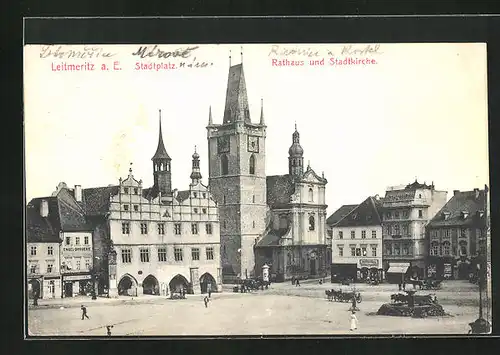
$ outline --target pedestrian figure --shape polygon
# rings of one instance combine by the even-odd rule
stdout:
[[[206,308],[208,308],[209,299],[206,295],[204,298],[204,303]]]
[[[355,314],[355,311],[353,310],[350,317],[350,330],[352,331],[357,329],[357,326],[358,320]]]
[[[292,276],[292,280],[290,281],[292,281],[292,285],[295,285],[296,283],[296,281],[295,276]]]
[[[403,285],[401,286],[403,286],[403,290],[405,290],[406,283],[407,282],[403,281]]]
[[[110,336],[111,336],[111,328],[113,328],[113,325],[108,325],[107,327],[106,325],[107,331],[107,335]]]
[[[399,290],[400,292],[402,288],[402,284],[400,283],[398,284]]]
[[[33,304],[34,306],[38,306],[38,292],[35,291],[33,297]]]
[[[296,287],[299,286],[300,286],[300,282],[298,278],[297,277],[296,283]]]
[[[80,319],[84,320],[84,318],[90,319],[89,318],[87,314],[87,310],[85,306],[83,305],[81,306],[82,314],[82,318]]]
[[[208,288],[208,297],[211,298],[211,292],[212,292],[211,288],[212,287]]]

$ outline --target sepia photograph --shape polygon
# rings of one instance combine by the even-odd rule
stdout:
[[[24,45],[25,289],[27,337],[201,336],[428,335],[436,334],[467,335],[491,333],[492,317],[487,70],[487,47],[485,43],[408,43],[128,44],[88,44],[74,45]]]

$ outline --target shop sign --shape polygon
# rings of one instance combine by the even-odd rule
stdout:
[[[64,276],[64,280],[67,281],[71,281],[86,280],[91,279],[91,275],[73,275],[69,276]]]
[[[390,267],[405,268],[405,267],[409,268],[410,267],[410,263],[389,263]]]
[[[66,252],[78,252],[87,251],[91,251],[91,247],[89,246],[87,247],[63,247],[63,251]]]
[[[360,259],[359,262],[360,267],[378,267],[379,263],[379,260],[377,259]]]

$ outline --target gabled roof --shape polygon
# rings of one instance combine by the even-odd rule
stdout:
[[[289,232],[290,228],[287,229],[271,230],[267,232],[265,236],[263,237],[257,242],[256,247],[278,246],[279,244],[279,240],[285,235]]]
[[[290,204],[291,195],[295,193],[295,188],[293,178],[291,175],[287,174],[283,175],[266,176],[267,204],[271,207],[275,207]]]
[[[478,217],[477,212],[480,211],[486,212],[486,197],[485,190],[479,190],[477,199],[475,191],[466,191],[464,192],[456,191],[454,195],[433,218],[427,225],[429,227],[454,226],[470,226],[485,223],[485,219],[486,213],[483,213],[483,217]],[[462,212],[467,212],[467,218],[463,218]],[[448,218],[444,218],[445,211],[449,213]]]
[[[76,209],[72,207],[69,203],[62,199],[59,199],[59,214],[61,225],[61,230],[66,232],[79,231],[92,231],[92,226],[87,223],[85,216],[80,209]]]
[[[352,210],[356,208],[358,205],[343,205],[336,211],[331,215],[328,217],[326,221],[327,225],[332,226],[339,222],[342,218],[349,214]]]
[[[114,195],[118,194],[119,190],[119,186],[113,184],[112,186],[83,189],[82,196],[83,194],[83,207],[86,214],[91,216],[94,215],[103,215],[109,212],[110,202],[110,195]]]
[[[26,211],[26,237],[28,243],[46,242],[47,243],[57,243],[61,242],[59,235],[60,229],[60,222],[58,210],[58,202],[56,197],[45,197],[43,198],[37,198],[33,199],[28,203]],[[48,217],[42,217],[40,213],[40,207],[43,199],[48,202]]]
[[[380,212],[377,207],[381,206],[373,197],[369,197],[350,212],[335,225],[335,227],[345,227],[366,226],[370,226],[381,225],[381,221]]]
[[[302,176],[302,180],[308,179],[306,178],[310,175],[312,175],[318,181],[326,184],[327,183],[327,179],[323,177],[321,177],[309,166],[308,166],[306,171],[304,172]]]

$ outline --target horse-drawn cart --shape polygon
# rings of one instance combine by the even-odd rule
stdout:
[[[357,303],[361,303],[362,302],[362,298],[360,293],[358,292],[356,293],[351,291],[349,292],[344,292],[341,290],[335,291],[337,290],[331,289],[333,290],[325,290],[325,293],[329,301],[342,302],[352,302],[353,298],[355,298]]]

